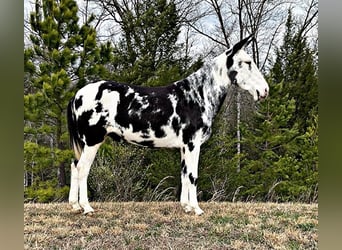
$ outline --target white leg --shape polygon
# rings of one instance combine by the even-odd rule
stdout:
[[[185,212],[189,212],[192,210],[189,203],[189,190],[190,182],[186,174],[183,173],[183,169],[181,175],[181,194],[180,201],[181,205],[185,211]]]
[[[71,204],[74,211],[79,211],[82,209],[79,204],[78,201],[78,191],[79,187],[78,178],[78,170],[73,161],[71,164],[71,179],[69,195],[69,203]]]
[[[86,214],[94,211],[92,207],[89,204],[87,194],[87,180],[91,165],[92,164],[97,152],[98,148],[100,147],[101,143],[90,147],[89,146],[85,146],[83,152],[79,161],[77,165],[78,172],[79,192],[80,197],[79,198],[79,204],[84,210],[84,214]]]
[[[181,151],[182,161],[182,169],[181,178],[182,182],[181,197],[180,201],[182,206],[186,212],[193,211],[198,215],[202,214],[203,210],[199,207],[197,199],[197,189],[198,169],[198,165],[200,149],[200,146],[195,147],[190,150],[187,146]]]

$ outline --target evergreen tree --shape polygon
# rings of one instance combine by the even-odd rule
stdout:
[[[245,187],[240,192],[242,199],[247,199],[251,198],[259,200],[267,200],[271,198],[272,191],[275,186],[284,181],[291,180],[291,174],[294,169],[290,167],[296,164],[294,154],[295,142],[294,140],[299,134],[297,125],[289,126],[289,122],[295,114],[296,104],[295,100],[287,94],[283,96],[283,89],[284,83],[276,84],[269,82],[270,88],[270,92],[274,98],[270,97],[263,103],[260,106],[253,125],[249,127],[245,125],[242,130],[243,140],[242,145],[242,150],[245,155],[241,163],[242,167],[240,172],[237,177],[239,180],[237,185]]]
[[[66,168],[69,164],[72,154],[69,148],[65,114],[67,104],[76,89],[91,80],[108,75],[104,65],[110,58],[111,47],[109,43],[98,46],[96,40],[96,33],[90,24],[94,17],[90,17],[86,24],[79,26],[78,9],[75,0],[62,0],[58,1],[48,0],[35,0],[35,11],[30,14],[30,24],[32,31],[30,35],[30,43],[24,51],[25,88],[24,103],[24,117],[25,121],[24,134],[25,143],[24,147],[26,171],[30,172],[33,179],[33,189],[40,185],[42,189],[47,188],[43,184],[45,180],[52,185],[62,187],[66,185]]]
[[[284,81],[285,84],[283,89],[284,93],[288,93],[290,98],[294,98],[297,102],[296,109],[296,113],[291,122],[294,124],[295,122],[299,123],[301,132],[305,132],[306,127],[310,125],[305,117],[311,112],[318,112],[318,88],[317,65],[315,61],[316,52],[309,48],[306,37],[302,37],[302,32],[296,29],[297,25],[295,23],[291,12],[290,10],[286,24],[286,30],[282,46],[277,50],[276,55],[277,55],[275,63],[271,71],[272,80],[275,82],[279,82]]]
[[[177,43],[177,39],[180,32],[180,19],[175,1],[159,0],[146,1],[142,0],[132,2],[124,4],[119,1],[108,1],[102,0],[106,10],[110,13],[121,27],[122,35],[114,50],[113,71],[113,78],[119,81],[148,86],[164,85],[180,79],[184,75],[186,66],[188,66],[190,59],[177,56],[177,52],[181,49],[181,45]]]
[[[318,109],[317,88],[317,66],[314,59],[316,54],[309,48],[305,37],[301,37],[302,33],[296,30],[297,26],[294,22],[291,11],[289,12],[283,44],[277,51],[277,57],[274,65],[269,75],[270,97],[264,102],[259,105],[258,113],[253,124],[243,130],[243,144],[242,149],[246,156],[242,162],[243,166],[239,176],[238,185],[245,187],[240,194],[242,199],[254,198],[260,200],[292,201],[296,200],[308,202],[317,201],[317,188],[318,154],[317,145],[318,141],[317,128]]]

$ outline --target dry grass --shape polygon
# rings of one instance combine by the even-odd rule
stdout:
[[[43,204],[24,204],[24,249],[317,249],[318,233],[318,205],[296,204],[250,203],[202,203],[201,206],[205,213],[202,217],[184,213],[178,203],[168,202],[138,203],[131,202],[127,203],[91,203],[96,212],[93,216],[71,213],[69,205],[65,203]]]

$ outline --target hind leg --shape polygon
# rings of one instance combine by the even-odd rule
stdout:
[[[84,210],[84,214],[90,213],[94,211],[92,207],[90,205],[88,201],[87,190],[87,180],[91,165],[93,162],[95,158],[97,151],[102,143],[100,143],[93,146],[85,146],[81,155],[80,159],[77,164],[78,175],[79,197],[79,204]]]

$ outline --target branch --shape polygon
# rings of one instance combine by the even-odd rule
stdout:
[[[202,31],[192,24],[190,22],[188,25],[200,34],[208,38],[216,43],[217,43],[225,47],[227,47],[227,44],[224,43],[216,39]]]

